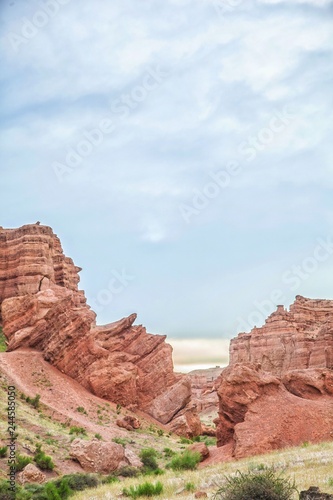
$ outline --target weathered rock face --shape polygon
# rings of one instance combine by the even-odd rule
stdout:
[[[243,365],[237,364],[225,369],[218,391],[220,402],[219,417],[217,424],[218,445],[223,446],[233,440],[234,446],[233,454],[237,458],[263,453],[276,449],[300,444],[304,442],[317,442],[332,439],[333,423],[333,384],[332,371],[325,369],[310,369],[303,380],[303,371],[289,372],[285,375],[287,379],[297,379],[297,395],[288,391],[283,382],[275,376],[261,370],[258,366],[249,364]]]
[[[279,375],[287,370],[298,369],[306,369],[312,367],[320,367],[333,369],[333,300],[311,300],[297,295],[295,302],[290,307],[290,311],[285,310],[283,306],[278,306],[277,311],[270,315],[262,328],[253,328],[249,334],[242,333],[230,342],[230,364],[251,362],[260,364],[263,370]]]
[[[215,421],[217,428],[218,446],[233,443],[233,456],[238,458],[265,452],[288,446],[298,445],[305,441],[316,442],[333,439],[333,372],[332,367],[333,325],[333,301],[317,301],[298,297],[288,313],[280,306],[277,312],[269,317],[264,327],[253,329],[250,334],[242,334],[230,343],[230,364],[222,373],[216,384],[219,400],[219,418]]]
[[[76,439],[71,443],[70,452],[70,456],[79,462],[84,471],[107,474],[121,467],[129,464],[125,456],[125,449],[121,445],[111,442],[102,442],[97,440],[89,441],[85,441],[80,439]]]
[[[215,386],[215,382],[222,372],[223,368],[217,366],[217,367],[206,369],[200,369],[192,371],[187,374],[190,379],[192,390],[192,401],[196,404],[198,413],[204,415],[211,412],[216,412],[218,407],[218,398]]]
[[[27,483],[36,483],[41,484],[45,482],[46,478],[45,474],[40,471],[34,464],[28,463],[24,468],[18,475],[18,479],[19,483],[23,485]]]
[[[201,423],[192,406],[190,410],[191,388],[186,378],[173,372],[172,349],[165,341],[165,336],[148,334],[142,325],[134,326],[136,314],[104,326],[96,326],[95,314],[86,303],[84,293],[77,288],[79,268],[63,254],[59,240],[48,226],[30,225],[14,230],[0,230],[0,295],[3,329],[8,341],[8,351],[28,346],[43,352],[43,358],[74,379],[95,394],[123,406],[134,406],[157,418],[164,413],[160,421],[167,425],[186,412],[192,413],[186,424],[194,428],[187,427],[186,434],[197,433]],[[161,410],[171,390],[172,397],[166,409]]]
[[[16,229],[6,229],[0,228],[0,303],[7,298],[37,293],[39,290],[48,288],[49,282],[77,292],[74,296],[79,303],[85,303],[84,292],[78,292],[79,277],[78,273],[81,269],[73,264],[72,260],[64,255],[59,238],[55,235],[50,227],[38,225],[26,225]]]

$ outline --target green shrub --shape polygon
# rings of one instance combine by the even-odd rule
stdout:
[[[15,493],[9,490],[9,483],[6,481],[8,480],[0,480],[0,499],[3,500],[15,500]]]
[[[27,484],[23,487],[27,493],[31,495],[28,499],[32,498],[38,500],[48,500],[47,494],[45,491],[45,485],[46,484],[42,485],[35,483],[30,483],[32,484]]]
[[[152,448],[146,448],[141,450],[139,456],[143,464],[146,471],[153,471],[158,469],[159,467],[156,459],[157,455],[157,451]]]
[[[193,442],[192,440],[184,437],[181,437],[180,439],[180,443],[183,444],[192,444]]]
[[[80,413],[88,415],[87,414],[87,413],[85,409],[83,409],[85,408],[80,406],[76,408],[76,411]]]
[[[102,440],[102,438],[101,434],[97,433],[93,436],[97,439],[100,440]]]
[[[113,473],[117,476],[126,477],[136,477],[141,474],[141,472],[138,468],[131,466],[124,466],[119,469]]]
[[[164,435],[164,431],[162,429],[158,429],[157,432],[158,436],[162,437]]]
[[[42,499],[38,497],[32,497],[30,493],[24,489],[24,488],[17,485],[16,487],[15,496],[15,500],[32,500],[32,498],[35,500],[44,500],[42,497]]]
[[[62,499],[54,483],[50,482],[45,485],[45,491],[48,500],[62,500]]]
[[[76,426],[71,426],[70,429],[69,434],[73,434],[80,435],[78,434],[87,435],[85,428]]]
[[[73,490],[70,488],[68,479],[66,478],[62,478],[60,483],[57,488],[58,492],[60,496],[61,500],[66,500],[73,494]]]
[[[194,483],[188,482],[187,484],[186,482],[185,489],[185,490],[189,492],[193,492],[195,490],[195,486]]]
[[[163,486],[161,482],[157,482],[156,484],[153,484],[149,482],[145,482],[145,483],[137,485],[138,486],[130,486],[130,488],[124,488],[123,491],[123,495],[130,497],[135,499],[141,496],[145,496],[152,497],[159,495],[163,492]]]
[[[110,484],[121,481],[119,479],[119,478],[112,474],[110,474],[102,479],[102,484]]]
[[[40,401],[40,397],[41,397],[38,393],[34,398],[30,398],[28,395],[26,398],[26,402],[30,404],[36,409],[39,407]]]
[[[7,446],[3,446],[5,447],[0,447],[0,458],[3,458],[7,456],[7,452],[8,450]]]
[[[238,471],[234,476],[225,476],[225,484],[219,488],[214,497],[217,500],[247,500],[251,499],[256,500],[291,500],[297,489],[294,482],[289,478],[284,477],[276,472],[273,468],[265,468],[265,470],[250,470],[244,473]]]
[[[119,415],[121,413],[122,407],[120,404],[117,404],[116,409],[116,413]]]
[[[199,441],[204,443],[208,446],[216,446],[217,439],[215,438],[217,437],[207,436],[200,436],[199,439]]]
[[[163,452],[164,452],[166,458],[170,458],[176,454],[176,452],[169,448],[164,448]]]
[[[16,468],[16,472],[18,472],[22,471],[27,464],[32,463],[32,459],[28,456],[17,454],[16,457],[16,462],[15,464]]]
[[[127,445],[127,440],[123,438],[119,438],[117,437],[112,439],[113,442],[121,445],[125,447],[126,443]]]
[[[167,466],[173,470],[194,470],[197,466],[201,459],[201,456],[199,452],[194,452],[187,450],[182,453],[175,455]]]
[[[46,455],[44,451],[42,451],[40,443],[36,446],[36,450],[34,456],[34,460],[36,464],[40,469],[52,471],[54,468],[54,464],[51,457],[47,455]]]
[[[5,352],[7,349],[6,337],[5,336],[3,333],[2,328],[0,328],[0,352]]]
[[[71,474],[63,476],[62,478],[55,481],[55,484],[59,490],[62,482],[66,481],[70,489],[74,491],[82,491],[88,488],[93,488],[98,485],[98,481],[96,477],[90,474],[80,473],[76,474]]]
[[[47,470],[52,471],[54,468],[54,464],[51,457],[47,455],[43,452],[42,452],[36,456],[35,459],[36,464],[39,468],[43,470]]]

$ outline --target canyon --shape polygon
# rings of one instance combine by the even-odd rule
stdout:
[[[79,289],[79,269],[69,257],[65,256],[59,239],[50,227],[37,224],[29,224],[16,229],[0,229],[0,320],[7,343],[7,353],[3,353],[3,366],[18,359],[37,359],[57,370],[59,376],[69,377],[91,394],[139,416],[146,415],[160,424],[162,429],[187,437],[193,437],[201,434],[216,435],[220,459],[240,458],[308,442],[332,440],[333,434],[333,301],[309,299],[298,295],[289,310],[280,304],[260,328],[255,327],[248,333],[243,332],[230,341],[230,357],[228,367],[196,371],[187,375],[173,372],[172,348],[166,341],[166,336],[148,333],[145,327],[136,323],[136,313],[106,325],[97,325],[95,312],[88,305],[83,291]],[[128,422],[119,418],[119,426],[127,429]],[[205,423],[210,422],[215,416],[216,430]],[[16,370],[13,364],[8,372]]]

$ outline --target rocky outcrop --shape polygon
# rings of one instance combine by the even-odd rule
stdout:
[[[200,369],[192,371],[187,374],[190,379],[192,392],[192,400],[196,405],[198,413],[204,416],[212,412],[216,413],[218,406],[218,398],[215,386],[215,382],[222,372],[223,368],[218,366],[208,369]]]
[[[327,493],[321,493],[319,487],[317,487],[311,486],[308,490],[300,492],[300,497],[299,495],[300,500],[333,500],[333,495],[331,495]]]
[[[82,269],[74,265],[71,258],[64,256],[59,238],[55,235],[50,227],[34,224],[36,225],[26,225],[16,229],[4,229],[0,226],[0,303],[7,298],[29,294],[33,294],[43,289],[47,289],[50,283],[64,287],[69,290],[76,291],[75,297],[78,303],[85,303],[84,292],[78,292],[79,279],[78,272]]]
[[[188,449],[190,451],[195,453],[199,453],[201,458],[200,461],[202,461],[206,459],[209,455],[209,450],[206,444],[201,442],[202,443],[195,443],[189,446]]]
[[[127,430],[132,431],[141,427],[141,425],[140,421],[136,418],[132,416],[128,415],[127,414],[124,418],[118,419],[117,418],[116,425],[119,427],[124,428]]]
[[[29,483],[36,483],[41,484],[45,482],[46,478],[45,474],[40,471],[34,464],[28,463],[24,468],[18,475],[18,482],[23,485]]]
[[[332,320],[333,301],[313,300],[298,297],[288,313],[280,305],[278,311],[270,316],[263,327],[253,329],[250,334],[242,334],[230,343],[230,364],[222,373],[216,384],[219,400],[219,416],[216,420],[218,445],[221,446],[232,443],[233,456],[238,458],[261,453],[288,446],[298,445],[306,441],[315,442],[333,439],[333,372],[332,367],[333,324]]]
[[[237,458],[263,453],[289,446],[295,446],[305,442],[318,442],[332,439],[333,433],[333,384],[332,371],[325,369],[313,369],[302,379],[302,371],[290,372],[285,376],[292,378],[296,375],[300,390],[297,395],[289,391],[282,381],[275,376],[261,370],[259,366],[248,364],[237,364],[227,368],[223,373],[218,390],[220,400],[219,417],[217,421],[218,446],[222,446],[232,441],[234,446],[232,455]]]
[[[89,441],[85,441],[81,439],[75,439],[71,444],[70,451],[69,453],[72,458],[80,463],[81,467],[87,472],[92,472],[104,474],[107,474],[123,466],[129,465],[130,461],[126,458],[124,446],[111,442],[102,442],[97,440]],[[135,457],[134,453],[132,452],[133,457]]]
[[[263,370],[273,373],[279,376],[285,371],[295,369],[305,369],[313,367],[320,367],[333,369],[333,300],[314,300],[298,296],[288,312],[283,306],[278,306],[277,311],[270,315],[262,328],[254,327],[250,333],[242,333],[232,340],[230,346],[230,364],[251,362],[260,364]]]
[[[172,348],[165,341],[165,336],[148,334],[142,325],[134,325],[136,314],[104,326],[96,326],[96,315],[87,304],[83,292],[78,290],[80,268],[76,267],[70,259],[64,256],[59,240],[49,227],[38,225],[30,225],[14,230],[0,230],[0,295],[3,330],[8,342],[8,351],[24,347],[30,347],[42,352],[45,359],[64,373],[75,379],[94,394],[123,406],[140,409],[170,426],[177,432],[186,430],[185,434],[192,435],[200,430],[200,421],[191,402],[191,387],[186,377],[173,373]],[[177,427],[174,422],[185,413],[190,413],[191,417]]]

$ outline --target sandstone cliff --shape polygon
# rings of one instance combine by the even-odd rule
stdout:
[[[44,359],[77,381],[87,389],[98,396],[127,407],[136,408],[146,412],[178,433],[189,435],[200,434],[201,424],[191,400],[191,385],[188,377],[173,373],[172,348],[165,341],[165,336],[148,334],[142,325],[132,325],[136,319],[136,314],[104,326],[96,326],[95,314],[86,303],[84,292],[78,290],[80,268],[74,265],[72,260],[65,256],[58,238],[49,227],[35,224],[15,229],[0,229],[0,298],[3,329],[8,341],[8,351],[29,347],[42,352]]]
[[[333,300],[313,300],[298,296],[288,312],[282,305],[267,320],[263,327],[254,329],[248,334],[241,333],[230,343],[230,364],[222,373],[216,384],[219,400],[219,416],[216,420],[218,445],[221,446],[232,443],[233,455],[238,458],[308,441],[315,442],[332,439],[333,435]]]
[[[207,413],[216,410],[218,402],[215,386],[215,382],[223,370],[223,368],[218,366],[210,368],[194,370],[188,373],[191,381],[192,389],[192,398],[196,402],[198,411],[201,413]]]
[[[304,369],[312,367],[321,367],[333,369],[333,300],[314,300],[298,296],[288,312],[283,306],[278,306],[277,311],[270,315],[262,328],[253,328],[249,334],[243,333],[239,334],[237,338],[232,340],[230,346],[230,365],[237,363],[251,362],[260,364],[263,370],[279,375],[287,370],[296,369]]]

